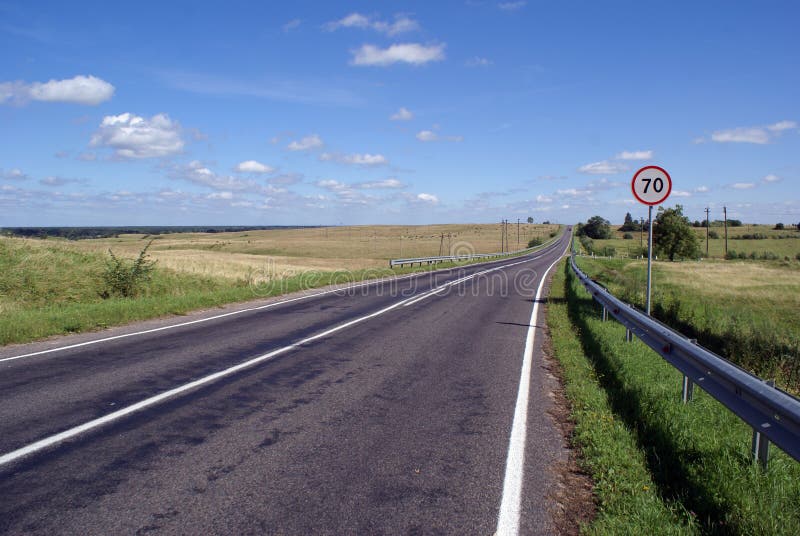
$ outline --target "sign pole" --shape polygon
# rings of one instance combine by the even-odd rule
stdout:
[[[646,314],[650,316],[651,308],[652,268],[653,244],[653,206],[663,203],[670,195],[672,188],[672,180],[667,171],[661,167],[649,165],[639,169],[634,175],[631,183],[631,187],[634,198],[640,203],[648,205],[648,251],[647,274],[646,305]]]
[[[653,206],[649,205],[648,228],[648,253],[647,276],[646,305],[646,314],[650,317],[651,309],[651,282],[653,238],[652,214]]]

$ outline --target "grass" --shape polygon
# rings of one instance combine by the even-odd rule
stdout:
[[[124,235],[118,238],[80,241],[26,239],[0,237],[0,345],[26,342],[58,334],[87,331],[170,314],[184,314],[192,310],[283,294],[300,290],[407,273],[461,266],[467,263],[444,263],[430,266],[389,269],[387,259],[393,255],[389,244],[402,228],[366,227],[329,229],[311,229],[198,234],[158,235],[149,250],[158,263],[151,279],[136,298],[102,297],[105,290],[102,276],[108,259],[108,247],[121,257],[135,258],[151,237]],[[468,247],[478,252],[496,251],[488,236],[495,227],[499,238],[499,226],[448,226],[402,227],[403,240],[415,244],[413,251],[428,255],[437,255],[442,233],[456,235],[450,240],[454,244],[478,237],[477,243]],[[388,257],[360,258],[364,236],[375,242],[375,254]],[[549,235],[557,226],[527,226],[529,234]],[[316,257],[310,256],[322,239],[327,244]]]
[[[706,261],[677,263],[657,262],[653,267],[652,314],[690,338],[695,338],[704,346],[762,377],[776,380],[779,386],[796,394],[800,391],[800,326],[796,316],[800,306],[800,264],[795,261],[785,262]],[[629,260],[578,258],[579,267],[618,297],[643,309],[646,289],[646,262]]]
[[[745,534],[752,535],[797,534],[800,530],[800,465],[773,446],[769,468],[763,472],[749,457],[751,430],[712,398],[696,389],[694,401],[687,405],[680,404],[680,374],[639,341],[624,343],[624,327],[614,322],[602,322],[599,309],[563,262],[554,276],[548,306],[548,320],[554,352],[562,366],[566,393],[571,403],[575,428],[572,440],[581,451],[583,468],[592,476],[598,512],[594,521],[583,529],[586,534]]]

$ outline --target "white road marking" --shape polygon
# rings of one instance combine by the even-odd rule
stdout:
[[[512,425],[499,515],[496,536],[517,536],[519,532],[524,465],[525,446],[527,431],[527,413],[529,402],[530,380],[539,302],[547,275],[553,267],[561,260],[562,254],[547,269],[542,276],[535,298],[527,335],[523,358],[523,362],[520,381]]]
[[[415,300],[416,296],[401,301],[375,312],[347,322],[338,326],[259,356],[239,364],[201,378],[151,397],[106,415],[40,440],[0,456],[0,466],[16,461],[24,457],[76,437],[81,434],[120,419],[171,398],[256,365],[265,362],[310,342],[323,338],[354,325],[375,317],[402,306],[410,300]],[[488,272],[503,269],[524,262],[529,262],[532,258],[527,260],[501,266],[467,276],[467,279]],[[445,282],[438,290],[450,284]]]

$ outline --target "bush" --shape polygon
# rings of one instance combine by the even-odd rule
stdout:
[[[744,234],[736,236],[731,237],[732,239],[755,240],[760,240],[769,238],[767,234],[761,233],[754,233],[750,234]]]
[[[776,230],[784,230],[785,228],[784,224],[782,223],[777,223],[774,228]]]
[[[559,234],[555,231],[553,231],[549,233],[549,237],[552,238],[553,238]]]
[[[715,232],[717,231],[710,230],[708,235],[710,239],[718,239],[720,238],[719,233]]]
[[[611,257],[615,256],[616,252],[615,248],[612,246],[605,246],[600,250],[599,255],[604,256]]]
[[[729,260],[733,260],[738,258],[738,253],[734,250],[729,250],[725,255],[725,259]]]
[[[594,252],[594,248],[593,241],[592,239],[586,236],[581,236],[580,238],[580,242],[583,248],[590,254]]]
[[[631,240],[634,238],[632,234],[630,233],[625,233],[624,232],[623,239],[627,240]]]
[[[532,248],[540,245],[543,243],[541,238],[537,237],[533,237],[528,243],[528,248]]]
[[[110,258],[107,262],[102,278],[105,284],[105,289],[100,293],[103,298],[108,298],[113,296],[132,297],[138,295],[142,285],[150,280],[155,267],[156,261],[150,260],[147,251],[152,243],[152,239],[141,251],[136,260],[131,262],[127,259],[117,257],[110,248],[108,251]]]

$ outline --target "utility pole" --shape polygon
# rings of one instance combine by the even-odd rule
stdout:
[[[709,213],[710,209],[708,207],[705,209],[706,215],[706,228],[707,232],[706,241],[706,257],[709,257],[709,230],[710,226]]]
[[[504,252],[505,237],[504,236],[505,229],[504,228],[504,220],[501,220],[501,252]]]
[[[441,235],[439,252],[438,256],[442,256],[443,244],[444,238],[444,234],[442,233]]]
[[[725,256],[727,259],[728,249],[728,241],[727,220],[727,210],[725,206],[723,207],[724,217],[724,222],[725,244]]]
[[[517,250],[521,249],[520,248],[520,220],[518,217],[517,226]]]

